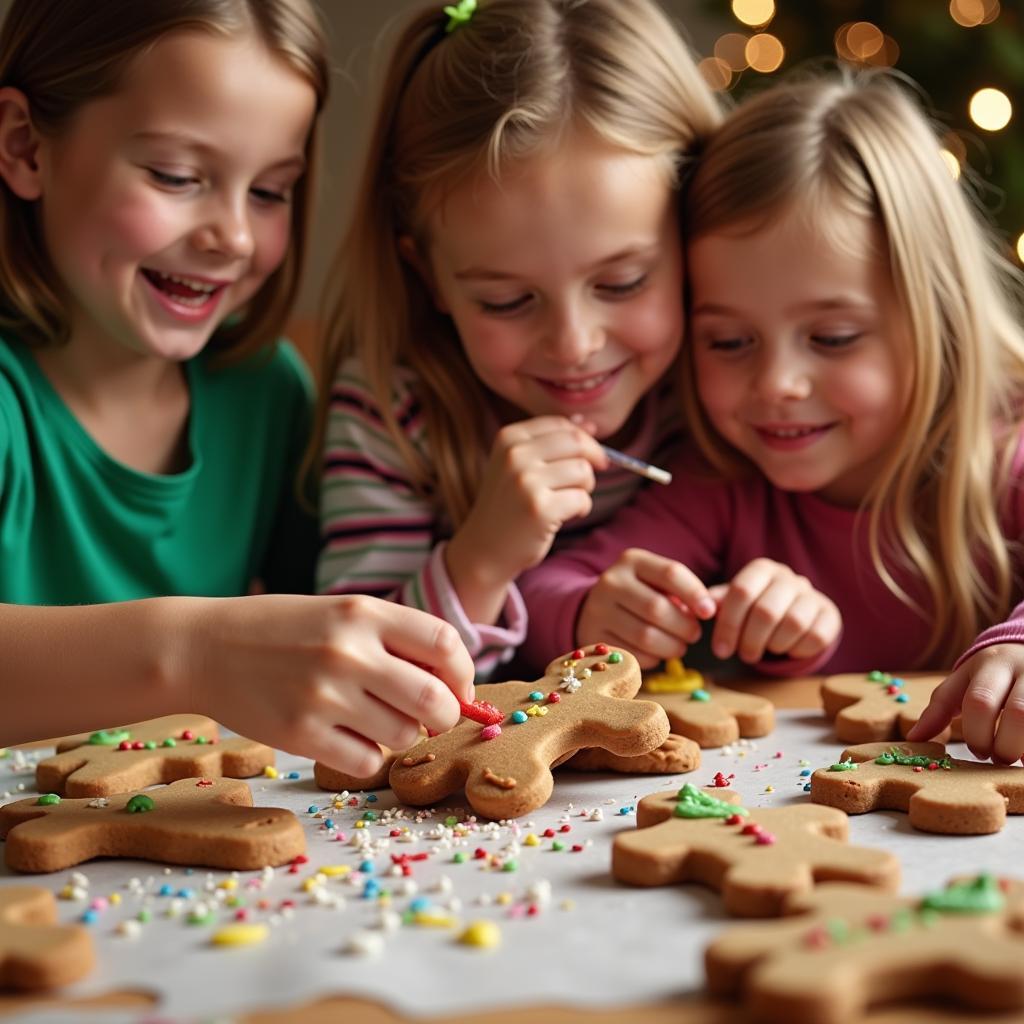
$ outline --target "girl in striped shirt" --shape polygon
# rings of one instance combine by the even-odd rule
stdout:
[[[394,47],[350,229],[340,251],[324,379],[333,382],[320,428],[323,446],[322,541],[317,588],[328,593],[367,593],[434,612],[457,626],[483,679],[511,657],[526,635],[526,613],[514,580],[544,558],[555,541],[590,530],[630,498],[640,482],[630,472],[610,467],[600,442],[656,463],[679,436],[679,406],[669,382],[682,335],[682,262],[676,215],[676,177],[689,149],[719,121],[719,110],[678,33],[653,0],[492,0],[421,12],[408,23]]]

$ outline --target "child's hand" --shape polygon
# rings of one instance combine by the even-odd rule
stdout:
[[[422,725],[437,732],[452,728],[460,717],[459,699],[472,701],[474,665],[453,626],[418,610],[364,596],[316,597],[270,595],[223,600],[181,602],[184,614],[192,619],[181,634],[189,639],[180,667],[191,681],[191,709],[211,716],[239,733],[361,777],[372,774],[383,763],[378,743],[400,750],[415,744]]]
[[[1002,643],[984,648],[966,660],[933,691],[929,704],[907,736],[908,740],[928,740],[942,731],[957,714],[962,714],[963,740],[976,757],[1010,765],[1024,755],[1024,643]]]
[[[809,581],[782,564],[765,558],[758,558],[749,563],[729,583],[713,586],[710,592],[718,607],[711,643],[713,654],[724,659],[736,654],[744,663],[753,664],[761,661],[767,651],[794,659],[812,658],[830,646],[840,634],[842,622],[838,608],[829,598],[814,588]]]
[[[498,432],[481,485],[468,517],[447,545],[446,565],[453,584],[471,620],[492,622],[503,604],[509,584],[525,570],[539,563],[547,555],[556,534],[566,521],[589,514],[596,470],[607,467],[607,459],[597,440],[563,417],[545,416],[510,424]]]
[[[602,575],[583,601],[577,625],[577,642],[581,644],[602,641],[631,650],[642,668],[652,668],[667,658],[683,656],[689,646],[700,638],[701,630],[698,620],[710,618],[715,612],[714,602],[701,581],[685,565],[642,549],[627,549]]]

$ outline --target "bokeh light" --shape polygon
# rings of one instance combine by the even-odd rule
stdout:
[[[1024,262],[1024,233],[1021,233],[1017,240],[1016,248],[1018,257],[1023,264]]]
[[[961,167],[960,162],[954,154],[947,149],[944,148],[940,150],[940,155],[950,172],[954,180],[958,180],[961,173]]]
[[[727,33],[718,39],[714,48],[714,56],[720,60],[724,61],[731,70],[739,72],[745,70],[749,65],[745,54],[748,37],[739,33]]]
[[[979,90],[971,97],[968,108],[971,119],[978,127],[988,131],[998,131],[1006,127],[1012,116],[1012,105],[1007,95],[1000,90],[992,87],[988,87]]]
[[[949,9],[950,15],[955,22],[961,26],[970,28],[985,24],[989,24],[1000,16],[1000,5],[999,0],[950,0]]]
[[[768,24],[775,15],[775,0],[732,0],[732,11],[737,20],[746,25],[753,27],[762,27]]]
[[[771,73],[778,69],[782,64],[785,54],[784,47],[778,38],[768,33],[760,33],[751,37],[746,44],[745,55],[747,61],[753,70],[764,73]]]
[[[707,57],[699,62],[698,69],[709,87],[716,91],[726,91],[732,83],[733,73],[731,67],[723,60],[717,57]]]

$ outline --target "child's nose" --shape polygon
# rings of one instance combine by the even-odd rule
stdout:
[[[809,397],[813,389],[813,382],[809,370],[801,361],[790,356],[767,355],[762,361],[756,379],[756,389],[761,398],[773,401],[780,400],[797,400]]]
[[[587,316],[585,311],[577,308],[567,308],[560,310],[556,310],[549,326],[547,349],[551,358],[564,366],[578,366],[586,362],[587,358],[602,347],[604,343],[604,333],[599,323]]]
[[[254,245],[251,227],[247,214],[230,203],[218,203],[195,234],[195,244],[201,251],[219,253],[234,259],[244,259],[252,255]]]

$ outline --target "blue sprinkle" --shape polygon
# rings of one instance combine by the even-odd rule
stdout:
[[[163,884],[159,890],[158,895],[166,897],[174,894],[174,887],[168,884]]]
[[[335,829],[335,822],[330,818],[325,819],[323,824],[326,829],[331,830]]]
[[[811,769],[803,769],[800,773],[800,777],[806,777],[812,775]]]
[[[907,703],[909,700],[908,694],[902,693],[893,698],[897,703]]]
[[[374,874],[374,865],[373,860],[366,860],[362,861],[358,868],[359,872],[366,874]]]
[[[511,714],[511,721],[517,724],[522,724],[528,721],[528,717],[526,713],[520,710],[517,710]]]
[[[629,806],[620,807],[619,812],[618,810],[619,815],[627,815],[633,812],[635,809],[634,805],[627,805]]]
[[[374,803],[378,801],[377,795],[370,793],[365,798],[365,802],[370,803]]]
[[[87,909],[81,916],[82,923],[87,924],[94,924],[98,919],[98,912],[93,909]]]
[[[180,898],[186,899],[190,899],[194,898],[195,894],[193,890],[187,888],[183,888],[178,891],[176,895]]]
[[[811,788],[811,783],[806,783],[803,788],[804,792],[810,792]]]
[[[376,898],[380,891],[380,884],[376,880],[371,878],[366,881],[363,891],[363,898],[368,899]]]
[[[292,780],[297,780],[301,777],[299,771],[291,771],[285,778]]]
[[[902,688],[905,684],[905,680],[901,678],[897,677],[893,677],[890,681],[890,685]]]
[[[319,808],[315,805],[310,805],[307,809],[308,814],[314,814],[318,812]]]
[[[430,902],[429,897],[421,896],[413,899],[409,905],[409,909],[414,913],[426,912],[430,907]]]
[[[189,867],[185,869],[185,872],[186,876],[190,876],[194,873],[194,869],[190,867]]]

